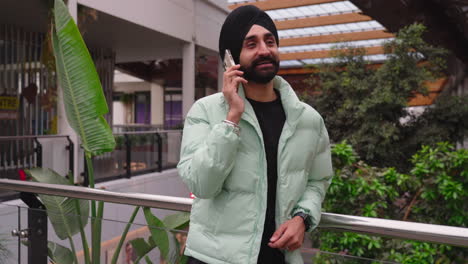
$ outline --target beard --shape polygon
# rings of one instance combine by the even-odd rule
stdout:
[[[271,81],[276,75],[279,69],[279,60],[271,56],[266,57],[261,57],[255,60],[247,67],[241,66],[240,70],[244,72],[243,76],[247,81],[256,83],[261,84],[265,84]],[[272,68],[257,70],[256,67],[265,63],[270,63],[274,66]]]

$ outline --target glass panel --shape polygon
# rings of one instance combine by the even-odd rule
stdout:
[[[99,181],[107,178],[119,176],[124,176],[126,172],[126,152],[127,148],[126,145],[126,141],[123,135],[115,135],[116,146],[114,151],[102,154],[93,158],[93,162],[94,174],[96,180]]]
[[[0,263],[4,264],[15,263],[26,263],[27,257],[27,251],[22,248],[20,242],[25,239],[20,238],[19,234],[27,229],[27,223],[25,218],[27,209],[19,207],[18,206],[5,203],[0,203],[0,217],[1,221],[0,226]]]
[[[272,10],[266,11],[266,13],[276,20],[295,19],[302,17],[313,17],[318,16],[331,15],[343,13],[357,12],[361,11],[357,7],[347,1],[341,1],[343,2],[328,3],[288,8]]]
[[[268,15],[274,20],[280,19],[281,17],[276,10],[270,10],[272,11],[268,11]]]
[[[381,30],[386,29],[382,25],[375,21],[368,22],[359,22],[347,23],[335,25],[329,25],[325,26],[311,27],[303,28],[310,36],[314,35],[325,34],[330,34],[352,32],[356,31]],[[278,33],[280,38],[293,37],[298,37],[303,35],[302,31],[298,31],[295,29],[288,29],[284,30],[279,30]],[[312,28],[317,33],[309,33]]]
[[[300,61],[296,60],[287,60],[285,61],[280,61],[280,67],[284,68],[285,67],[301,66],[303,65]]]
[[[143,172],[144,171],[157,170],[159,157],[158,156],[158,143],[156,134],[152,133],[146,134],[133,134],[128,136],[131,142],[131,158],[130,169],[132,174],[138,173],[139,171]]]
[[[142,250],[142,245],[147,244],[152,233],[150,228],[164,233],[174,243],[172,247],[179,257],[183,251],[188,229],[187,225],[178,230],[170,229],[177,226],[175,221],[164,220],[166,217],[180,212],[158,209],[151,209],[151,213],[160,220],[165,221],[166,227],[162,228],[148,226],[143,209],[139,207],[132,224],[128,223],[136,208],[135,206],[105,203],[104,208],[104,213],[101,226],[101,238],[100,263],[110,264],[115,254],[118,264],[135,263],[141,259],[140,263],[146,263],[145,259],[146,255],[152,263],[165,263],[158,247],[150,246],[151,250],[144,254],[139,254]],[[45,257],[46,261],[52,261],[51,256],[42,255],[47,253],[47,249],[40,252],[33,252],[33,250],[46,246],[57,256],[62,252],[62,258],[56,259],[56,263],[72,263],[75,256],[79,264],[86,263],[83,239],[79,227],[79,214],[58,214],[48,209],[47,231],[41,240],[32,241],[31,236],[21,240],[25,243],[19,244],[17,238],[6,241],[0,240],[5,247],[9,250],[8,257],[0,259],[4,264],[17,263],[40,263],[36,261],[28,261],[29,254],[36,254],[40,257]],[[28,228],[27,218],[33,214],[44,214],[46,210],[30,209],[23,207],[12,207],[8,216],[5,207],[1,207],[2,211],[2,222],[7,222],[12,224],[0,226],[0,232],[10,234],[12,229],[17,228],[17,209],[21,209],[21,218],[27,220],[22,222],[22,229]],[[81,219],[84,226],[83,233],[86,238],[87,246],[92,249],[91,221],[92,217]],[[66,236],[65,225],[51,222],[55,218],[63,219],[62,223],[69,223],[69,230],[73,230],[71,239]],[[126,228],[128,231],[119,248],[120,240]],[[18,262],[18,249],[21,254],[21,260]],[[183,219],[188,219],[188,213],[184,213]],[[30,232],[37,232],[39,229],[30,229]]]
[[[180,152],[182,136],[182,131],[169,131],[161,134],[163,139],[162,156],[163,160],[162,167],[164,169],[175,168],[180,158]]]
[[[157,171],[159,171],[161,162],[161,169],[175,168],[179,160],[182,135],[182,130],[168,130],[159,132],[130,132],[123,134],[115,134],[116,144],[114,151],[97,156],[93,158],[94,173],[95,178],[98,182],[115,177],[132,176]],[[130,175],[127,175],[127,164],[128,154],[130,159]],[[128,149],[127,144],[130,144],[130,153],[127,153]],[[161,156],[162,160],[160,160],[159,151],[161,151]],[[158,145],[161,140],[161,146]]]
[[[310,249],[302,248],[302,254],[305,264],[393,264],[398,262],[386,261],[382,261],[374,259],[353,256],[347,255],[343,253],[332,253],[318,250],[314,249]]]
[[[378,46],[382,45],[388,41],[393,40],[393,38],[387,38],[383,39],[365,40],[357,41],[341,42],[306,45],[291,46],[279,47],[279,52],[284,53],[302,51],[325,50],[330,49],[335,46],[340,47],[340,46],[353,47],[365,47]]]
[[[82,234],[86,237],[87,247],[92,247],[92,236],[97,232],[92,233],[91,227],[92,217],[80,217],[77,213],[75,205],[57,197],[57,207],[69,213],[63,215],[47,210],[48,220],[43,222],[38,220],[38,215],[44,214],[44,210],[25,208],[18,200],[0,204],[0,215],[2,220],[0,226],[0,254],[2,263],[43,263],[33,260],[27,260],[36,253],[40,257],[47,253],[47,249],[35,253],[34,250],[48,244],[54,253],[65,252],[69,259],[56,259],[56,263],[71,263],[76,256],[78,263],[85,263],[86,256],[82,238]],[[172,210],[152,209],[144,213],[142,209],[134,206],[109,203],[105,203],[103,212],[100,246],[100,263],[111,263],[114,253],[119,263],[134,263],[143,258],[142,250],[152,263],[163,263],[160,251],[149,244],[147,251],[143,250],[154,230],[158,232],[162,231],[174,244],[174,252],[178,255],[182,254],[188,228],[186,224],[182,226],[180,220],[185,224],[188,219],[188,213],[180,213]],[[352,256],[346,249],[341,252],[327,252],[311,247],[312,243],[307,236],[301,251],[305,264],[373,263],[394,263],[396,262]],[[163,222],[164,226],[159,228],[148,226],[146,216],[149,212]],[[31,226],[32,223],[46,223],[47,227],[47,237],[43,236],[33,242],[33,234],[40,235],[43,227]],[[408,241],[387,239],[390,244],[396,245],[394,251],[409,252],[401,247]],[[29,228],[29,236],[11,236],[11,230],[23,231]],[[168,215],[178,214],[178,221],[168,219]],[[64,230],[71,230],[72,236],[68,238]],[[79,219],[84,227],[83,232],[80,232]],[[453,248],[454,252],[461,252],[462,248]],[[68,229],[65,229],[63,223],[68,223]],[[121,236],[126,232],[126,236],[121,241]],[[56,223],[58,217],[61,224]],[[133,218],[132,224],[127,223]],[[67,204],[73,208],[67,209]],[[82,200],[80,206],[84,205]]]

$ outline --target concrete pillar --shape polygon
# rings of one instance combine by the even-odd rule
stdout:
[[[156,125],[163,125],[164,123],[164,88],[160,85],[155,83],[151,83],[151,124]]]
[[[68,135],[73,143],[74,145],[74,158],[73,165],[74,167],[72,172],[74,176],[75,183],[82,182],[81,173],[83,172],[84,164],[84,153],[80,146],[80,140],[78,134],[72,129],[67,120],[66,114],[64,106],[64,100],[62,88],[58,86],[58,120],[57,122],[58,134],[63,135]],[[68,157],[63,157],[63,162],[68,164]]]
[[[68,4],[67,4],[69,11],[70,14],[75,21],[76,24],[77,22],[77,0],[68,0]]]
[[[189,110],[192,105],[193,105],[195,97],[195,46],[194,42],[190,42],[183,45],[183,54],[182,61],[183,59],[182,78],[182,96],[183,94],[182,105],[183,117],[185,117]]]
[[[80,147],[80,141],[78,136],[68,123],[64,106],[64,100],[62,88],[58,86],[58,106],[57,104],[58,114],[57,112],[58,117],[57,124],[58,134],[65,135],[69,136],[74,145],[74,168],[72,172],[74,176],[75,183],[82,181],[81,172],[83,172],[84,164],[84,155],[83,151]],[[77,20],[77,0],[69,0],[68,4],[69,12],[76,22]],[[67,162],[69,158],[65,157],[63,162]]]

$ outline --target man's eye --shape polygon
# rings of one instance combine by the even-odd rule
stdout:
[[[267,40],[266,44],[267,42],[267,44],[273,46],[271,45],[275,45],[275,41],[273,40]]]
[[[247,43],[247,47],[251,48],[255,47],[255,43],[251,42],[249,43]]]

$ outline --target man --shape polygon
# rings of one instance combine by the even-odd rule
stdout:
[[[299,249],[303,241],[305,231],[313,230],[319,223],[323,198],[331,180],[332,172],[328,135],[321,117],[313,108],[299,101],[289,84],[276,74],[279,68],[278,35],[275,25],[266,13],[253,6],[242,6],[231,12],[222,27],[219,42],[219,50],[222,59],[226,49],[230,50],[237,65],[228,68],[224,74],[223,92],[200,99],[193,106],[186,117],[181,150],[181,157],[178,167],[180,176],[196,197],[192,207],[190,228],[184,253],[190,257],[188,263],[237,263],[241,264],[256,263],[303,263]]]

